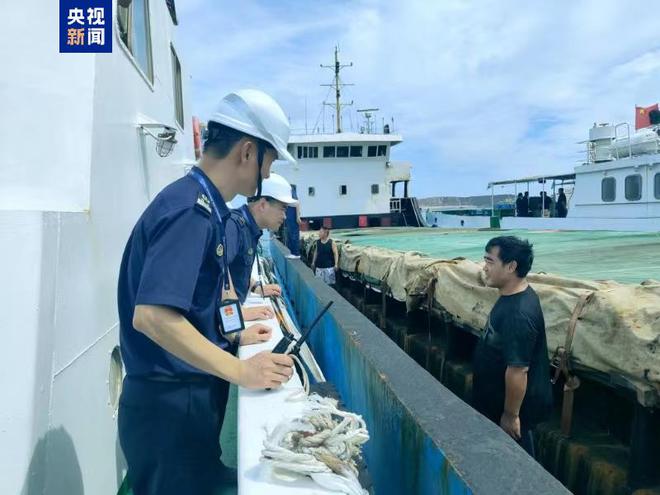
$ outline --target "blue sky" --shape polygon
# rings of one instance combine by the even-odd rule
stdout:
[[[413,163],[413,193],[418,196],[487,194],[487,182],[530,175],[571,171],[583,155],[577,142],[585,139],[593,122],[634,122],[634,105],[650,105],[660,100],[660,44],[656,4],[650,1],[626,2],[610,0],[533,2],[525,1],[433,1],[427,0],[387,1],[267,1],[183,0],[176,3],[180,23],[176,35],[185,71],[190,74],[189,94],[193,113],[205,119],[226,92],[243,87],[259,88],[275,96],[290,117],[294,130],[305,128],[305,101],[308,126],[315,124],[328,89],[319,85],[331,82],[332,72],[318,65],[332,63],[334,45],[339,44],[341,61],[355,65],[342,71],[344,81],[356,84],[344,90],[345,99],[356,103],[343,114],[344,128],[357,124],[356,108],[379,107],[378,121],[394,119],[395,129],[403,135],[404,142],[393,149],[392,159]],[[330,111],[326,109],[326,130],[331,128]]]

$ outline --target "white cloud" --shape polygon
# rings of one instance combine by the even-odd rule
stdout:
[[[413,161],[415,182],[412,189],[419,195],[481,193],[489,180],[571,170],[579,156],[576,142],[584,139],[593,121],[632,121],[635,104],[648,105],[660,100],[660,48],[653,2],[626,3],[613,0],[577,2],[467,1],[349,2],[237,2],[195,0],[180,9],[179,44],[192,79],[193,110],[204,117],[226,91],[241,86],[261,87],[281,101],[296,128],[304,128],[305,98],[308,106],[308,125],[315,123],[328,88],[318,86],[331,80],[331,72],[318,66],[332,62],[334,43],[340,44],[342,60],[356,64],[342,73],[344,80],[357,86],[345,88],[345,98],[356,103],[344,116],[344,127],[356,124],[355,108],[379,106],[379,118],[395,117],[395,125],[406,141],[395,149],[394,158]],[[326,124],[330,125],[330,111],[326,111]]]

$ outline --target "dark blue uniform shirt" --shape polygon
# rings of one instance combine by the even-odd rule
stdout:
[[[300,256],[300,239],[297,210],[296,206],[288,206],[286,210],[286,220],[287,246],[293,255]],[[292,193],[292,198],[297,200],[298,199],[296,186],[292,185],[291,187]]]
[[[286,222],[287,228],[293,228],[298,229],[297,216],[297,210],[296,206],[288,206],[286,209]],[[297,190],[296,186],[291,185],[291,195],[293,199],[298,199]]]
[[[182,314],[205,337],[222,348],[229,348],[229,343],[220,335],[217,307],[225,277],[223,240],[225,221],[230,213],[219,192],[207,178],[208,188],[223,219],[220,223],[201,185],[189,175],[174,182],[161,191],[146,209],[133,229],[123,254],[118,283],[118,306],[120,321],[120,344],[127,375],[138,376],[159,374],[176,375],[204,372],[177,358],[132,326],[134,309],[137,304],[167,306]],[[195,169],[202,175],[201,169]]]
[[[247,205],[243,205],[240,209],[232,210],[226,226],[227,238],[227,261],[236,293],[242,303],[246,300],[249,290],[252,268],[256,254],[258,243],[262,233]]]

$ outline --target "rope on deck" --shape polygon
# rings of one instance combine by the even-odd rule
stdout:
[[[367,491],[362,488],[358,480],[357,462],[361,457],[361,446],[370,439],[365,422],[359,415],[338,409],[336,400],[313,394],[307,398],[308,408],[302,417],[283,421],[267,434],[261,460],[277,470],[309,476],[322,487],[352,495],[366,495]]]

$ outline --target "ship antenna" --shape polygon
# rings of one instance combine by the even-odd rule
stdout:
[[[351,86],[355,85],[341,82],[339,76],[341,69],[348,67],[352,67],[354,63],[344,64],[345,65],[340,64],[338,56],[339,48],[335,45],[335,61],[334,65],[325,65],[321,64],[321,68],[328,68],[334,70],[334,83],[330,84],[323,84],[320,86],[325,86],[334,87],[335,91],[336,103],[332,104],[325,102],[322,104],[335,107],[336,123],[336,133],[342,133],[341,120],[341,108],[344,106],[349,106],[353,104],[353,100],[349,103],[341,103],[340,99],[341,97],[341,88],[345,86]]]
[[[371,135],[372,131],[372,124],[371,119],[374,118],[374,128],[377,124],[374,114],[375,112],[379,111],[379,108],[366,108],[364,109],[358,109],[357,112],[363,114],[366,121],[366,133]]]

